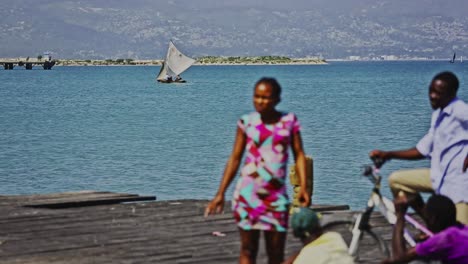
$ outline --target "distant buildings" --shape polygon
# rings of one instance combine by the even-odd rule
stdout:
[[[436,60],[434,57],[430,58],[424,57],[420,57],[400,56],[394,55],[366,56],[356,56],[352,55],[354,56],[349,56],[344,60],[355,61],[388,61],[409,60]]]

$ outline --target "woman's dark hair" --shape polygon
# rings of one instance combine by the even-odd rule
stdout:
[[[455,74],[449,71],[445,71],[445,72],[438,73],[435,77],[434,75],[433,81],[438,80],[440,80],[446,83],[447,84],[451,95],[455,96],[459,87],[459,81]]]
[[[451,199],[447,197],[442,195],[434,194],[428,200],[425,206],[425,213],[430,223],[431,227],[435,232],[439,232],[449,227],[457,224],[456,215],[456,209],[455,205]]]
[[[278,98],[280,98],[281,94],[281,87],[277,80],[274,78],[268,77],[264,77],[257,81],[254,87],[254,88],[258,86],[259,84],[264,83],[268,84],[272,87],[273,91],[273,94]]]

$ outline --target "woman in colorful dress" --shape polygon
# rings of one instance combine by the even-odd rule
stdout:
[[[301,185],[298,196],[302,206],[309,206],[311,201],[305,185],[306,163],[300,132],[300,124],[294,114],[277,111],[275,107],[280,102],[281,88],[278,82],[272,78],[262,78],[256,83],[254,91],[253,102],[256,112],[242,116],[238,123],[235,141],[231,156],[227,162],[223,176],[217,193],[205,210],[205,216],[223,211],[225,200],[225,192],[234,178],[238,169],[245,150],[247,151],[241,174],[236,186],[232,205],[234,216],[240,231],[241,245],[239,263],[255,263],[259,245],[260,231],[264,231],[264,236],[269,263],[281,263],[284,258],[284,251],[287,232],[289,212],[289,201],[286,190],[286,181],[288,154],[288,148],[292,148]]]

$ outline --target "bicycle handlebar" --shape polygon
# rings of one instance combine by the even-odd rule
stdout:
[[[385,162],[385,160],[381,158],[373,157],[370,159],[373,161],[374,165],[377,169],[380,169],[383,165]]]
[[[381,178],[381,177],[378,173],[378,171],[382,166],[385,162],[385,160],[380,158],[373,157],[371,158],[372,160],[374,165],[373,166],[369,165],[365,166],[364,167],[363,175],[369,178],[371,181],[372,182],[377,185],[380,184]]]
[[[373,170],[372,166],[368,165],[366,165],[365,167],[364,165],[363,173],[361,173],[365,176],[371,176],[373,174]]]

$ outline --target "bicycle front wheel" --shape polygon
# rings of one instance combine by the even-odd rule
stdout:
[[[370,229],[358,229],[353,235],[353,230],[355,222],[350,220],[339,220],[328,223],[324,226],[325,232],[336,232],[340,233],[348,246],[350,255],[352,256],[357,263],[379,263],[390,256],[386,242],[377,234]],[[355,240],[353,244],[352,243],[353,239]]]

